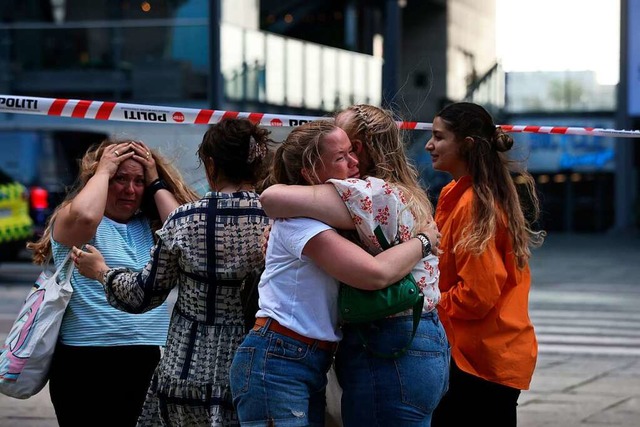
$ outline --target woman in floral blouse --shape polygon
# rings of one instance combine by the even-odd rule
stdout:
[[[362,347],[361,333],[375,352],[388,354],[403,348],[412,336],[413,322],[410,310],[372,323],[364,327],[343,324],[343,338],[336,356],[336,372],[343,391],[341,408],[343,424],[347,427],[365,425],[429,425],[432,413],[447,388],[449,367],[449,347],[443,327],[439,320],[436,307],[440,299],[438,284],[437,234],[431,236],[433,253],[416,264],[411,272],[424,294],[424,305],[418,331],[408,351],[397,359],[382,358]],[[339,229],[356,230],[360,244],[371,253],[379,253],[381,249],[374,235],[374,229],[380,226],[391,245],[407,240],[433,222],[433,209],[426,194],[418,183],[416,170],[408,161],[396,121],[390,112],[371,105],[354,105],[336,115],[336,124],[345,130],[358,157],[361,179],[329,180],[330,184],[318,185],[311,188],[299,186],[278,186],[267,189],[260,197],[266,212],[273,217],[290,217],[305,216],[318,219]],[[345,216],[344,211],[343,204],[349,209]]]

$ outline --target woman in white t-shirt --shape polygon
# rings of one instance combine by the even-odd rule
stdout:
[[[230,371],[233,400],[242,425],[303,425],[324,426],[326,377],[338,343],[342,336],[338,321],[337,298],[340,281],[362,289],[381,289],[399,280],[408,273],[423,256],[423,242],[416,237],[374,256],[342,236],[332,227],[311,218],[275,219],[270,233],[266,256],[266,266],[259,285],[259,306],[256,323],[236,352]],[[331,178],[346,179],[359,177],[358,164],[348,137],[344,131],[329,121],[309,122],[293,130],[275,153],[271,176],[272,183],[308,185],[320,184]]]

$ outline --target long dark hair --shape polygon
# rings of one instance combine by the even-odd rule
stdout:
[[[496,126],[491,115],[482,106],[467,102],[459,102],[448,105],[435,115],[444,122],[447,129],[454,134],[459,145],[458,152],[467,164],[467,170],[472,179],[474,196],[473,205],[473,220],[462,240],[457,243],[455,249],[467,249],[475,253],[481,253],[495,235],[497,220],[503,220],[509,229],[518,266],[523,267],[531,256],[529,246],[539,246],[544,241],[545,231],[534,231],[531,225],[525,218],[521,201],[512,175],[517,175],[524,195],[528,199],[526,204],[531,210],[527,216],[533,223],[539,216],[540,208],[534,180],[521,163],[510,159],[505,153],[515,144],[513,138]]]

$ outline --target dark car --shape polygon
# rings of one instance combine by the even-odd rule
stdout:
[[[0,168],[27,188],[29,197],[29,212],[34,224],[35,238],[43,232],[47,219],[54,209],[64,198],[68,187],[72,185],[77,176],[79,169],[79,160],[91,145],[99,143],[109,136],[105,133],[95,131],[75,130],[39,129],[0,129]]]

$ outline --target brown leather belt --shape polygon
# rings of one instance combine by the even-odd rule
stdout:
[[[304,343],[310,346],[316,345],[318,348],[326,351],[335,352],[338,344],[337,342],[326,341],[318,340],[306,337],[295,332],[279,324],[276,320],[265,317],[258,317],[252,330],[257,331],[266,325],[268,320],[270,320],[268,330],[281,334]]]

